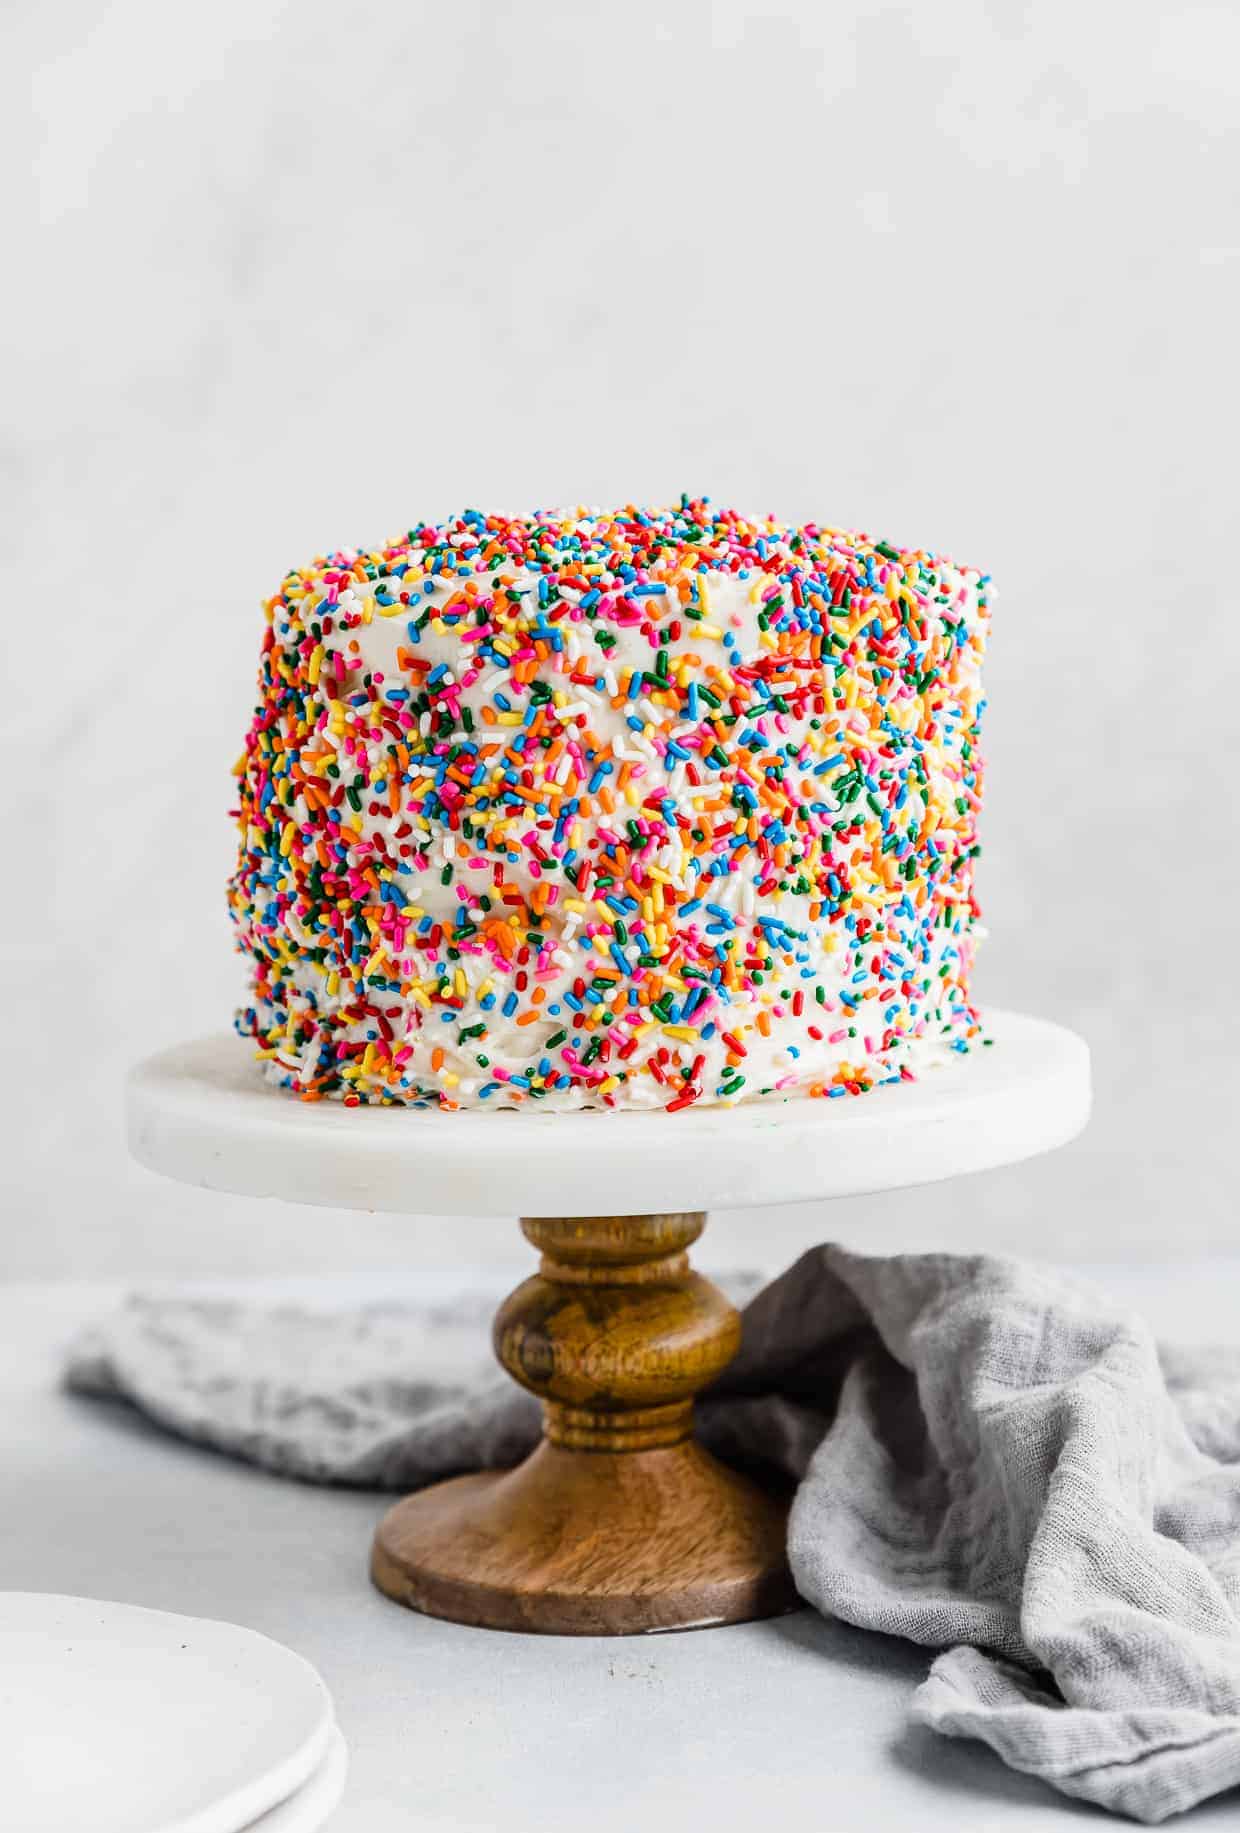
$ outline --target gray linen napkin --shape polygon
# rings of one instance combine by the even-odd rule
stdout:
[[[914,1698],[913,1715],[943,1734],[984,1740],[1009,1764],[1063,1791],[1152,1824],[1240,1782],[1240,1352],[1159,1350],[1142,1322],[1038,1268],[992,1257],[865,1258],[828,1245],[810,1252],[746,1304],[741,1354],[700,1406],[699,1435],[722,1456],[776,1463],[800,1482],[789,1526],[789,1557],[800,1594],[824,1613],[942,1650]],[[191,1298],[135,1298],[71,1351],[66,1380],[79,1391],[122,1397],[181,1435],[303,1480],[407,1488],[462,1470],[513,1463],[537,1441],[538,1405],[478,1358],[478,1336],[491,1305],[476,1295],[455,1306],[376,1305],[336,1314]]]

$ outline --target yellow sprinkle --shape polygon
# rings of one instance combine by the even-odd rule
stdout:
[[[662,1030],[664,1035],[691,1043],[699,1042],[699,1034],[688,1027],[663,1025]]]
[[[340,976],[337,970],[332,969],[328,974],[327,979],[327,992],[330,997],[334,997],[338,994],[340,987]]]

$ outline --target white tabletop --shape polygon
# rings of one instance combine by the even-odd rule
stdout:
[[[282,1481],[162,1436],[123,1409],[61,1394],[55,1385],[59,1349],[76,1325],[104,1310],[116,1293],[101,1287],[11,1286],[0,1291],[0,1459],[6,1500],[0,1514],[0,1584],[77,1593],[235,1621],[277,1638],[313,1661],[331,1688],[351,1755],[350,1781],[332,1833],[495,1833],[577,1833],[586,1811],[593,1833],[627,1833],[672,1822],[732,1833],[767,1827],[1024,1833],[1080,1826],[1085,1812],[1004,1767],[983,1748],[946,1741],[907,1723],[908,1696],[928,1665],[925,1651],[801,1613],[779,1621],[646,1639],[562,1639],[493,1634],[426,1619],[395,1607],[371,1590],[364,1573],[371,1529],[387,1500],[373,1494],[322,1491]],[[1237,1262],[1077,1270],[1136,1304],[1165,1335],[1234,1342]],[[1236,1808],[1229,1798],[1197,1811],[1194,1828],[1233,1822]],[[250,1289],[287,1297],[291,1282]],[[316,1293],[341,1295],[340,1280]]]

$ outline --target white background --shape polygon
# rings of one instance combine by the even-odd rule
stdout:
[[[714,1258],[778,1262],[829,1231],[886,1245],[999,1243],[1068,1257],[1228,1248],[1238,1230],[1226,1179],[1237,1096],[1237,899],[1240,888],[1235,334],[1240,318],[1240,15],[1229,5],[1004,4],[416,5],[238,0],[88,5],[7,7],[0,60],[14,83],[33,72],[33,117],[20,94],[1,111],[6,181],[6,636],[0,1275],[208,1272],[528,1260],[512,1222],[403,1221],[242,1202],[163,1184],[125,1162],[119,1111],[125,1064],[153,1047],[226,1025],[241,984],[224,909],[230,775],[252,702],[261,602],[291,563],[461,508],[665,499],[684,488],[751,509],[860,527],[991,569],[1000,587],[991,665],[981,996],[1072,1023],[1096,1052],[1097,1118],[1081,1142],[1038,1165],[842,1207],[720,1216],[708,1237]]]

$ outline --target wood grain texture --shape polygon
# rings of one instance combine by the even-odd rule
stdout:
[[[516,1470],[462,1477],[431,1487],[396,1505],[379,1525],[372,1557],[373,1581],[390,1597],[432,1615],[486,1627],[553,1633],[620,1634],[748,1620],[790,1608],[796,1602],[785,1564],[785,1504],[710,1456],[692,1437],[692,1396],[724,1369],[739,1345],[739,1317],[721,1291],[690,1269],[686,1250],[705,1224],[701,1213],[525,1220],[522,1229],[543,1254],[539,1270],[503,1303],[494,1324],[494,1348],[507,1371],[544,1401],[545,1438]]]

